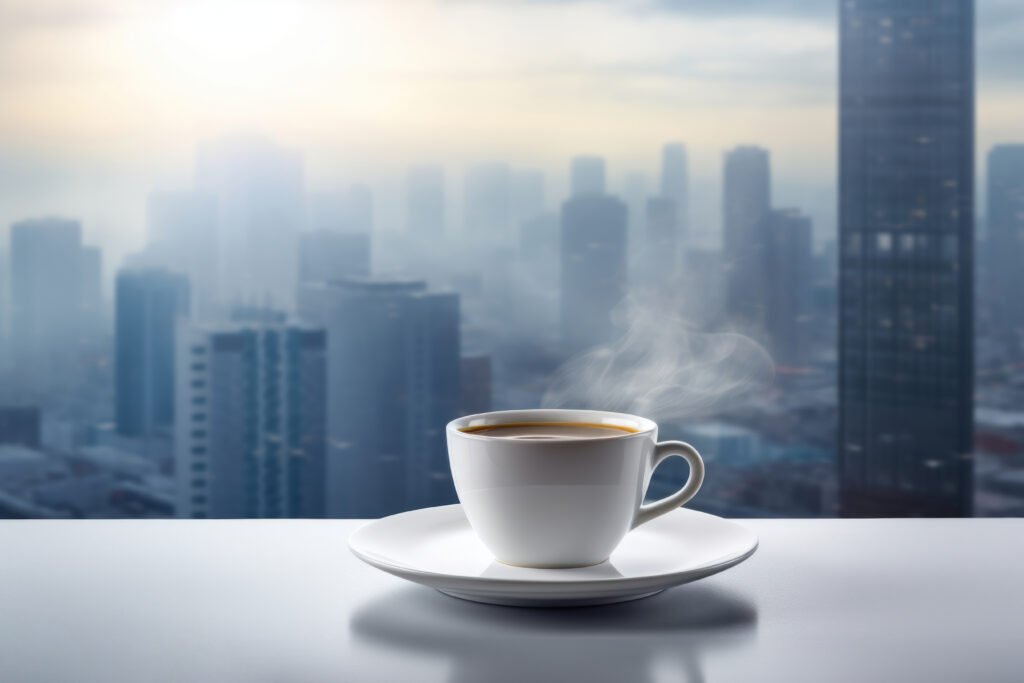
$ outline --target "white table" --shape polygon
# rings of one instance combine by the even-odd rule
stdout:
[[[350,555],[344,542],[358,521],[0,521],[0,680],[7,682],[177,682],[516,681],[1024,681],[1024,520],[744,521],[762,538],[754,558],[723,574],[634,603],[569,610],[535,610],[487,606],[459,601],[373,570]]]

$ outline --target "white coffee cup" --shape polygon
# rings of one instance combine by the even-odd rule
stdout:
[[[703,460],[691,445],[678,441],[657,442],[657,424],[645,418],[621,413],[584,410],[539,409],[491,412],[459,418],[446,425],[449,459],[456,490],[471,527],[500,562],[517,566],[554,568],[588,566],[604,562],[631,529],[678,508],[698,492],[704,477]],[[586,423],[634,430],[613,432],[610,436],[545,440],[495,438],[483,432],[465,431],[492,425],[511,425],[519,423]],[[686,483],[675,494],[649,504],[642,503],[653,472],[661,462],[675,455],[689,462],[690,472]]]

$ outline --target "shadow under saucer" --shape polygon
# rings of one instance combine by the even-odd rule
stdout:
[[[350,618],[351,633],[359,641],[394,650],[402,659],[411,652],[450,663],[450,682],[547,680],[652,681],[654,662],[679,670],[687,681],[703,681],[700,660],[708,652],[752,644],[756,633],[757,613],[755,604],[743,596],[708,585],[689,584],[648,599],[599,607],[530,609],[498,607],[452,599],[418,587],[401,587],[362,606]]]

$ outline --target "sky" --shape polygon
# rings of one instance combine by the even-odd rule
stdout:
[[[613,190],[628,170],[656,171],[660,145],[674,139],[688,144],[695,202],[691,222],[711,240],[718,230],[722,152],[736,144],[755,143],[771,149],[775,205],[799,205],[811,214],[823,235],[834,230],[836,143],[836,3],[823,0],[397,0],[350,2],[315,0],[0,0],[0,226],[28,216],[59,214],[82,218],[87,238],[119,254],[142,246],[147,192],[189,186],[197,142],[228,132],[258,132],[305,153],[308,185],[315,190],[364,179],[374,185],[383,228],[398,221],[398,179],[407,164],[433,159],[447,165],[451,197],[456,198],[462,166],[475,160],[498,159],[548,171],[553,201],[564,189],[569,157],[582,152],[606,156]],[[978,158],[994,143],[1024,140],[1024,4],[1013,0],[978,0]]]

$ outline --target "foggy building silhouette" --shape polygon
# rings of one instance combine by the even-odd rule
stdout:
[[[513,225],[520,225],[524,221],[541,214],[545,209],[545,177],[542,171],[527,169],[518,169],[511,172],[510,189],[510,212]]]
[[[764,266],[765,235],[761,229],[763,216],[769,211],[771,201],[770,160],[768,150],[753,146],[741,146],[726,152],[724,162],[723,193],[723,258],[726,288],[725,307],[727,316],[731,321],[749,329],[760,329],[763,324],[765,275]]]
[[[769,349],[776,362],[788,365],[798,365],[806,362],[812,292],[813,287],[812,232],[811,220],[796,209],[775,209],[764,215],[760,229],[764,231],[766,240],[765,259],[765,329]]]
[[[991,148],[987,161],[987,194],[985,264],[987,268],[987,290],[985,299],[988,305],[990,330],[1000,339],[1014,343],[1017,335],[1024,327],[1024,306],[1019,299],[1024,289],[1024,144],[1003,144]]]
[[[841,513],[848,516],[968,516],[972,511],[973,389],[973,178],[974,124],[973,1],[964,0],[933,3],[863,0],[840,4],[840,313],[839,464]]]
[[[174,421],[174,375],[176,327],[180,318],[188,316],[190,308],[189,282],[185,276],[158,269],[124,270],[118,273],[115,288],[115,412],[117,432],[123,436],[138,437],[153,435],[159,430],[172,428]]]
[[[465,173],[463,210],[464,238],[472,244],[488,246],[513,244],[515,239],[510,218],[510,170],[507,164],[497,162],[472,165]]]
[[[423,506],[449,503],[455,500],[447,460],[445,424],[456,416],[461,402],[460,365],[459,298],[456,294],[428,292],[424,282],[375,279],[356,279],[304,286],[300,295],[303,317],[326,327],[328,338],[328,515],[332,517],[375,517]]]
[[[196,179],[198,188],[217,197],[219,258],[219,294],[224,304],[245,301],[267,303],[286,310],[294,309],[297,263],[297,240],[305,217],[303,160],[300,153],[284,149],[263,138],[227,137],[200,145],[197,161]]]
[[[321,230],[302,234],[299,239],[299,283],[335,280],[358,276],[366,276],[370,274],[371,246],[370,235],[363,233],[343,233]]]
[[[95,301],[99,275],[95,252],[83,250],[80,222],[59,218],[19,220],[10,229],[10,282],[11,330],[14,370],[21,398],[54,397],[69,390],[81,375],[80,354],[89,339],[89,331],[97,329],[98,323],[86,316],[97,314]]]
[[[444,171],[440,165],[419,165],[409,168],[406,177],[406,231],[409,236],[425,241],[435,241],[445,238],[445,194]]]
[[[675,207],[677,233],[680,244],[685,245],[689,237],[689,203],[687,158],[686,147],[681,143],[666,143],[662,149],[660,185],[660,196],[673,200]]]
[[[250,323],[213,326],[181,324],[176,351],[176,415],[175,456],[178,517],[242,518],[320,517],[324,516],[325,474],[326,341],[324,331],[280,323]]]
[[[463,356],[460,361],[460,376],[461,394],[458,414],[465,415],[483,413],[492,410],[492,364],[491,357],[486,355]]]
[[[679,234],[677,208],[674,200],[666,197],[653,197],[648,199],[646,206],[646,230],[644,269],[648,283],[657,283],[668,284],[673,282],[676,273],[679,254]]]
[[[21,445],[31,448],[39,448],[41,439],[41,413],[38,407],[32,406],[0,406],[0,445],[5,444]]]
[[[190,311],[193,318],[210,320],[217,317],[219,297],[218,292],[218,207],[216,197],[209,193],[189,191],[151,193],[147,205],[147,251],[152,263],[187,276],[190,288]]]
[[[570,165],[570,197],[578,197],[588,195],[603,195],[606,191],[606,179],[605,160],[598,156],[581,155],[573,158]]]
[[[561,273],[560,326],[564,353],[575,354],[588,348],[609,342],[616,336],[610,313],[625,295],[627,282],[627,220],[625,203],[616,198],[605,195],[584,195],[567,200],[561,208]]]

